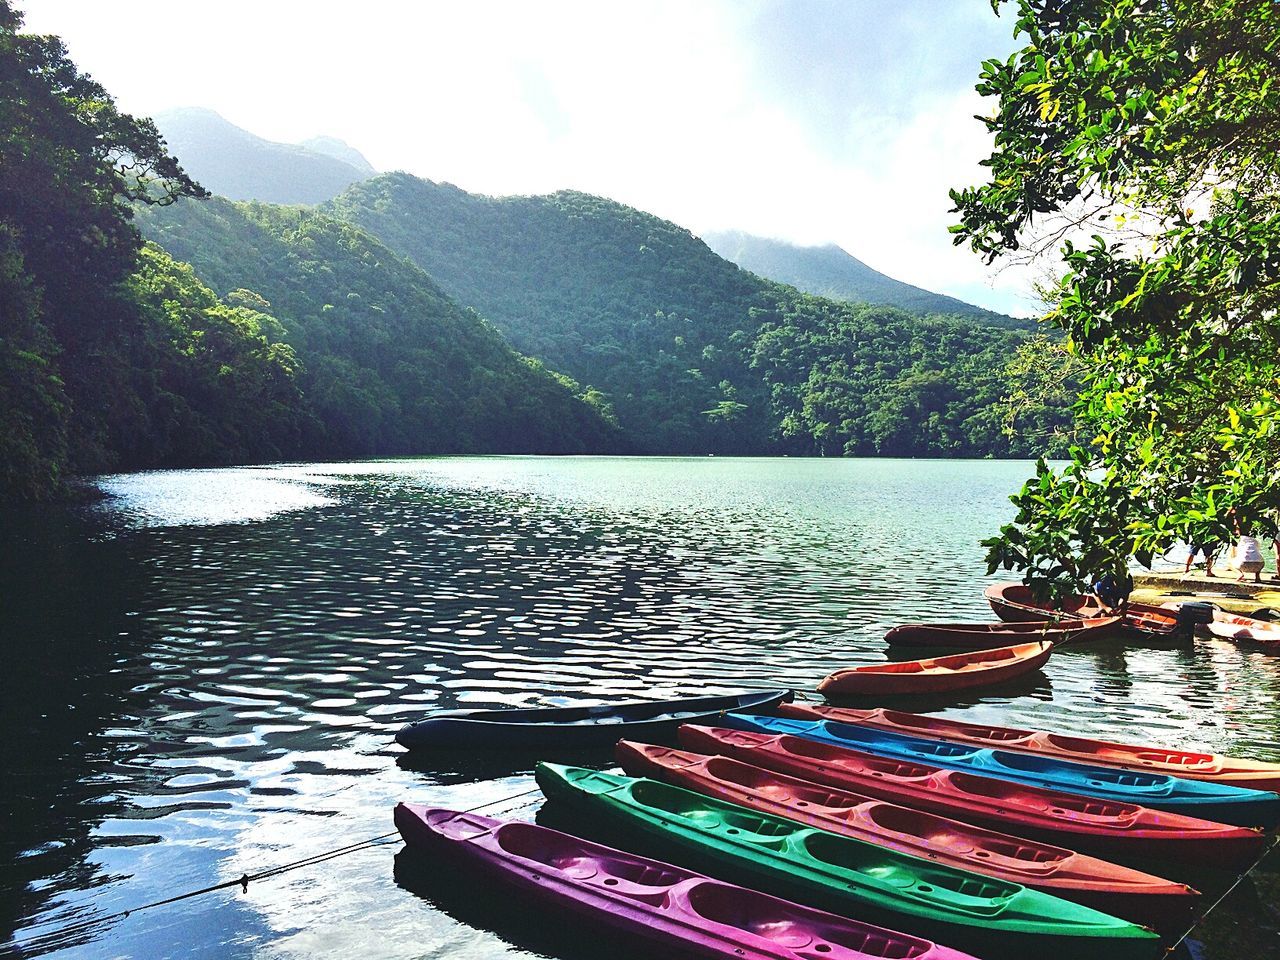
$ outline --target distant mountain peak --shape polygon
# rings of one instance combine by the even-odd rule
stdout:
[[[188,173],[213,193],[237,200],[255,200],[286,204],[315,204],[333,198],[349,186],[375,174],[374,168],[359,152],[335,137],[319,136],[298,145],[270,141],[241,128],[208,107],[184,107],[159,113],[153,118],[169,147]]]
[[[807,293],[844,301],[890,305],[914,312],[958,315],[1005,325],[1022,325],[1007,316],[945,295],[932,292],[890,277],[865,264],[836,244],[802,245],[736,231],[706,233],[702,239],[717,254],[764,278],[787,284]]]
[[[303,141],[298,145],[315,152],[323,154],[342,161],[371,176],[376,174],[377,170],[373,166],[361,152],[340,138],[324,135],[319,135]]]

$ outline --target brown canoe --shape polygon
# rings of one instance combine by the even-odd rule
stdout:
[[[1110,615],[1109,611],[1093,596],[1075,595],[1055,604],[1039,602],[1027,585],[1015,582],[1003,582],[987,586],[984,594],[996,615],[1004,622],[1030,622],[1043,621],[1072,622]],[[1167,609],[1149,604],[1129,603],[1121,626],[1132,633],[1151,638],[1162,638],[1174,635],[1177,631],[1178,623],[1176,614]]]
[[[940,693],[993,685],[1036,671],[1048,660],[1054,646],[1052,641],[1041,641],[928,659],[885,663],[850,668],[831,674],[818,685],[818,690],[825,694],[885,695]]]
[[[906,624],[894,627],[885,634],[885,641],[891,645],[922,647],[945,647],[955,649],[979,650],[1036,640],[1049,640],[1059,644],[1096,638],[1114,629],[1122,620],[1118,615],[1055,623],[1043,621],[984,623],[934,623]]]

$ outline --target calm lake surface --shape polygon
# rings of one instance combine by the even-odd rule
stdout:
[[[1028,463],[955,461],[545,458],[450,458],[154,473],[101,478],[108,499],[92,508],[27,510],[0,517],[6,771],[0,886],[4,936],[28,954],[85,957],[584,957],[552,919],[543,924],[490,913],[440,871],[405,857],[395,842],[256,883],[129,916],[53,944],[32,939],[45,932],[389,832],[392,806],[402,799],[468,808],[530,790],[529,765],[465,757],[409,764],[391,738],[400,725],[432,709],[566,704],[722,692],[744,684],[813,687],[824,674],[853,662],[885,660],[884,630],[907,619],[989,619],[980,541],[1010,516],[1009,496],[1030,472]],[[1008,694],[932,705],[946,714],[1280,759],[1280,659],[1215,641],[1180,649],[1141,648],[1115,641],[1058,654],[1040,679]],[[486,807],[490,815],[533,816],[536,794]]]

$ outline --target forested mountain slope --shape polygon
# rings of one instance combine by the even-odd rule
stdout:
[[[280,320],[276,336],[294,349],[300,362],[299,385],[323,431],[315,454],[330,456],[464,452],[606,452],[624,449],[616,428],[597,409],[575,396],[576,385],[515,353],[498,331],[450,299],[419,268],[400,258],[360,228],[304,208],[232,203],[217,198],[139,212],[139,225],[149,237],[186,262],[222,296],[256,304]]]
[[[363,181],[324,206],[327,211],[363,226],[425,269],[446,290],[503,329],[517,348],[604,392],[628,435],[646,450],[671,453],[1004,454],[1027,452],[999,429],[1006,362],[1027,334],[966,319],[915,316],[887,307],[843,304],[815,298],[740,270],[681,227],[615,202],[571,191],[546,196],[490,198],[398,173]]]
[[[1025,323],[945,295],[935,293],[892,278],[868,266],[836,245],[802,246],[734,231],[703,234],[704,241],[718,255],[762,277],[790,285],[810,294],[844,301],[896,306],[917,313],[961,316],[1009,326],[1025,326]]]
[[[356,151],[334,138],[316,138],[303,144],[283,144],[263,139],[229,122],[214,111],[203,108],[185,108],[159,113],[154,119],[171,152],[194,178],[214,194],[237,200],[253,200],[289,204],[315,204],[337,195],[346,187],[373,174],[371,165]]]

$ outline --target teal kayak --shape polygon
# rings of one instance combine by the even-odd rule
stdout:
[[[1159,939],[1153,932],[1118,918],[1017,884],[938,864],[865,841],[824,831],[659,782],[540,762],[535,776],[549,800],[571,804],[578,810],[645,837],[679,859],[727,879],[871,923],[904,929],[989,958],[1026,958],[1037,950],[1058,960],[1145,960],[1159,955]]]
[[[1280,823],[1280,796],[1276,793],[1153,773],[1089,765],[1056,758],[920,738],[852,724],[735,714],[730,714],[718,722],[723,726],[767,734],[797,736],[877,756],[922,763],[1028,785],[1132,804],[1233,825],[1270,827]]]

